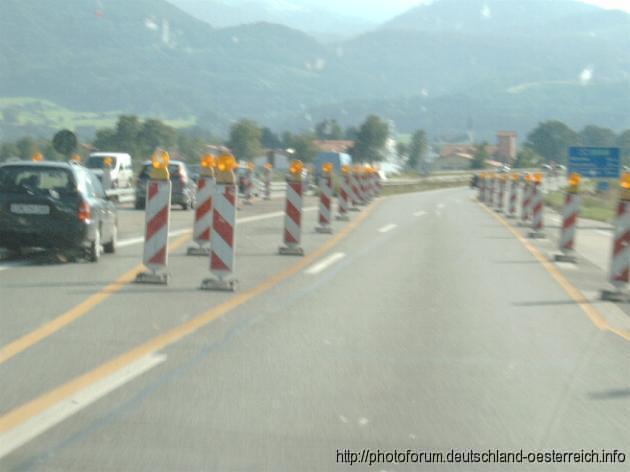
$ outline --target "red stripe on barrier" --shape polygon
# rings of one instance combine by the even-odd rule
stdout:
[[[212,199],[210,198],[204,202],[196,208],[196,219],[198,220],[208,213],[212,208]]]
[[[563,220],[563,229],[567,229],[575,225],[576,223],[577,218],[577,214],[573,212],[570,216]]]
[[[225,189],[224,194],[223,194],[226,200],[233,206],[235,206],[236,202],[235,186],[227,186]]]
[[[297,240],[286,228],[284,231],[284,242],[288,244],[297,244]]]
[[[218,256],[216,253],[212,252],[211,255],[211,270],[228,271],[230,270],[225,264]]]
[[[159,190],[159,183],[157,182],[149,182],[148,197],[149,200],[153,199],[158,192]]]
[[[161,229],[167,224],[168,214],[168,207],[163,207],[147,224],[146,236],[145,240],[148,241]]]
[[[157,252],[152,256],[148,263],[151,264],[161,265],[165,265],[166,263],[166,247],[164,246]]]
[[[299,210],[288,200],[287,199],[286,206],[286,214],[299,228],[301,221],[301,214]]]
[[[211,229],[207,228],[198,236],[198,239],[204,241],[209,241],[210,239],[210,230]]]
[[[233,247],[233,237],[234,231],[232,226],[222,217],[218,211],[215,211],[213,215],[213,228],[219,235],[228,245],[228,246]]]

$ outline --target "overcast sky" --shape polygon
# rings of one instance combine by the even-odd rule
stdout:
[[[336,11],[343,14],[353,16],[379,18],[388,17],[392,17],[416,5],[423,3],[429,3],[433,0],[303,0],[304,4],[317,5],[332,11]],[[578,0],[584,3],[588,3],[605,8],[614,8],[630,12],[630,0]],[[283,0],[272,0],[281,4]],[[294,0],[295,3],[301,3],[301,0]]]

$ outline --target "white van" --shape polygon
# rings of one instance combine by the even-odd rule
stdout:
[[[133,173],[131,157],[128,153],[96,152],[90,154],[86,161],[86,167],[92,170],[97,177],[102,180],[103,169],[107,158],[111,159],[111,166],[110,175],[113,188],[129,188],[133,186]]]

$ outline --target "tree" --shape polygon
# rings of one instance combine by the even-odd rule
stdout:
[[[513,167],[516,168],[521,168],[538,167],[542,161],[542,157],[535,153],[530,147],[524,147],[518,151],[516,157]]]
[[[34,153],[38,152],[39,149],[36,142],[30,137],[26,137],[17,141],[16,146],[18,150],[20,158],[26,160],[30,160]]]
[[[484,141],[483,143],[475,146],[475,153],[471,162],[471,169],[482,169],[486,167],[486,162],[489,158],[489,155],[487,151],[488,143]]]
[[[630,129],[624,131],[619,134],[616,140],[616,146],[620,148],[620,150],[624,164],[625,165],[630,165]]]
[[[427,136],[425,131],[420,129],[414,132],[411,139],[409,147],[409,153],[408,166],[412,169],[417,170],[418,164],[424,160],[424,157],[428,149]]]
[[[287,148],[293,150],[293,158],[298,159],[305,163],[312,162],[317,154],[318,150],[314,143],[315,136],[308,134],[304,134],[294,135],[290,133],[284,136],[288,139]]]
[[[347,128],[346,129],[344,133],[344,138],[347,140],[355,140],[358,134],[358,130],[355,126],[351,126]]]
[[[358,132],[352,152],[353,158],[360,162],[372,162],[382,160],[382,151],[387,141],[389,134],[389,129],[388,124],[383,121],[377,116],[371,114],[361,126]]]
[[[553,161],[560,163],[565,163],[567,159],[568,149],[569,147],[577,144],[579,140],[577,134],[565,124],[559,121],[552,120],[541,123],[528,135],[526,145],[528,147],[541,156],[548,162]]]
[[[409,151],[409,147],[406,143],[399,141],[396,144],[396,152],[399,157],[404,157],[408,156]]]
[[[610,147],[615,146],[616,140],[615,132],[610,129],[591,125],[589,125],[579,132],[579,137],[582,145],[586,146],[603,147]]]
[[[148,157],[153,153],[155,149],[159,147],[167,149],[173,147],[176,143],[176,130],[158,120],[152,119],[148,119],[142,124],[142,128],[138,134],[138,142],[141,154]]]
[[[0,147],[0,162],[4,161],[11,158],[19,157],[20,151],[17,145],[13,143],[3,143]]]
[[[342,128],[339,124],[335,119],[325,119],[315,125],[315,134],[319,139],[326,140],[339,140],[343,138],[344,132]]]
[[[275,149],[281,147],[281,141],[279,137],[268,128],[264,127],[261,131],[261,143],[264,148],[269,149]]]
[[[231,125],[229,140],[227,144],[237,158],[241,160],[251,160],[262,153],[262,146],[261,142],[262,134],[261,130],[253,120],[243,119]]]

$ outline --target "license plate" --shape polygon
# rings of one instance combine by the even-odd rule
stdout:
[[[11,204],[10,208],[11,212],[15,214],[32,215],[46,215],[50,214],[50,207],[46,205],[20,204]]]

